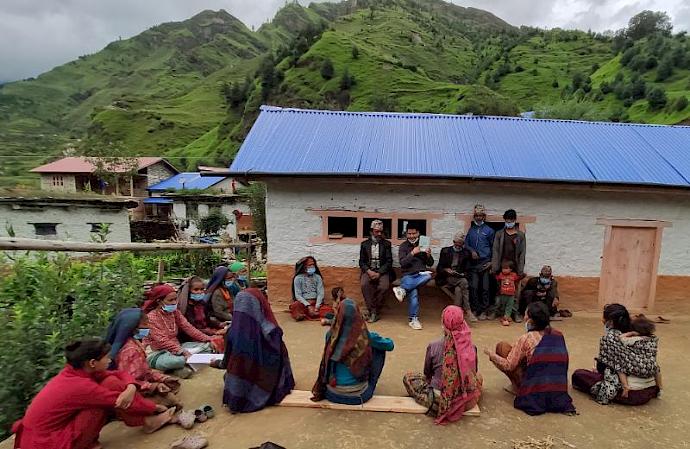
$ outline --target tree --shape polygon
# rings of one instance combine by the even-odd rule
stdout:
[[[207,215],[198,219],[197,226],[201,235],[211,235],[220,233],[230,222],[228,218],[218,210],[214,209]]]
[[[687,108],[689,103],[687,97],[683,95],[683,96],[679,97],[674,103],[674,109],[677,111],[682,111]]]
[[[673,28],[670,18],[666,12],[645,10],[632,17],[629,22],[626,34],[635,41],[645,37],[658,33],[669,35]]]
[[[552,88],[559,88],[559,83],[557,79],[554,79],[552,82]]]
[[[353,60],[354,59],[358,59],[359,55],[359,50],[357,46],[353,44],[351,52]]]
[[[636,100],[644,98],[646,94],[647,88],[645,81],[638,74],[632,78],[631,82],[630,91],[630,96]]]
[[[329,58],[326,58],[323,62],[321,68],[321,75],[324,79],[329,80],[333,78],[334,74],[334,68],[332,62]]]
[[[573,75],[572,82],[572,90],[575,91],[581,88],[585,83],[585,76],[581,73],[577,72]]]
[[[632,60],[639,52],[638,48],[636,47],[631,47],[626,50],[625,51],[622,56],[620,61],[623,66],[628,66]]]
[[[665,81],[667,79],[673,74],[673,63],[672,59],[668,57],[664,57],[658,67],[657,72],[656,81],[659,82]]]
[[[612,92],[612,88],[611,87],[607,81],[603,81],[600,86],[600,90],[602,94],[606,95]]]
[[[351,76],[347,67],[346,67],[339,84],[341,90],[349,90],[355,83],[355,81],[354,76]]]
[[[647,99],[649,104],[649,108],[653,110],[657,110],[663,108],[667,103],[667,97],[665,91],[661,88],[657,87],[652,89],[651,89],[647,95]]]

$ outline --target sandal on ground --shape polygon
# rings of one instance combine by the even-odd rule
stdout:
[[[558,312],[558,313],[561,317],[568,318],[573,316],[573,314],[567,309],[563,309]]]
[[[194,411],[195,419],[197,422],[202,423],[207,421],[208,417],[204,412],[203,410],[199,408]]]
[[[188,435],[175,441],[170,445],[171,449],[201,449],[205,448],[208,444],[207,439],[199,435]]]
[[[507,318],[503,317],[505,318],[501,318],[500,322],[502,326],[510,326],[510,322]]]
[[[205,404],[201,406],[198,409],[204,412],[204,413],[207,417],[209,419],[213,418],[215,416],[215,412],[214,408],[211,405]]]
[[[187,430],[191,429],[193,427],[196,420],[196,417],[194,413],[190,411],[183,411],[177,415],[177,423],[183,428]]]

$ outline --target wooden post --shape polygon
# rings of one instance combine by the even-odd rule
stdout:
[[[130,175],[130,196],[135,196],[134,191],[134,184],[133,175]]]
[[[248,251],[247,263],[248,277],[248,282],[247,280],[248,287],[251,287],[251,262],[253,255],[253,247],[251,242],[251,238],[250,236]]]
[[[163,259],[159,259],[158,264],[157,284],[161,284],[163,279],[164,269],[164,264]]]
[[[108,252],[131,251],[156,251],[179,250],[208,249],[245,248],[251,247],[249,244],[237,243],[202,244],[198,243],[112,243],[75,242],[51,240],[0,237],[0,251],[11,250],[29,250],[44,251],[67,252]]]
[[[120,180],[118,176],[115,176],[115,195],[118,196],[120,195],[119,183],[119,179]]]

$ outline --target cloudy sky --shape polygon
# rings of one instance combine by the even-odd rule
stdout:
[[[272,16],[286,0],[0,0],[0,82],[34,76],[81,55],[95,52],[119,37],[131,37],[151,26],[164,22],[183,20],[204,9],[225,9],[249,25],[258,26]],[[667,11],[672,17],[677,30],[690,30],[690,2],[686,0],[451,0],[456,4],[481,8],[490,11],[514,25],[590,29],[598,31],[623,27],[631,16],[644,9]],[[309,0],[301,0],[304,5]]]

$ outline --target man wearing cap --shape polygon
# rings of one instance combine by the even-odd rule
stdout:
[[[538,277],[533,277],[528,280],[520,296],[519,307],[518,311],[524,315],[524,311],[530,303],[539,301],[545,303],[549,309],[551,317],[559,315],[558,307],[560,302],[557,281],[552,274],[552,268],[546,264],[541,270]]]
[[[453,238],[453,245],[441,249],[439,260],[436,271],[436,285],[440,287],[443,291],[453,299],[454,305],[461,307],[469,321],[476,323],[477,319],[471,311],[469,297],[469,286],[467,278],[467,274],[472,257],[471,251],[465,247],[465,234],[462,232],[457,232]]]
[[[492,254],[492,250],[495,233],[493,229],[486,224],[486,211],[483,205],[477,203],[473,210],[473,219],[466,237],[466,245],[472,254],[472,262],[469,269],[470,279],[470,299],[473,311],[479,320],[486,320],[489,309],[491,305],[490,296],[490,279]]]
[[[392,271],[392,247],[390,242],[383,237],[383,221],[374,219],[371,224],[371,233],[369,238],[361,243],[360,250],[359,264],[361,271],[360,281],[362,292],[369,314],[368,322],[372,323],[378,321],[386,292],[389,289]]]

